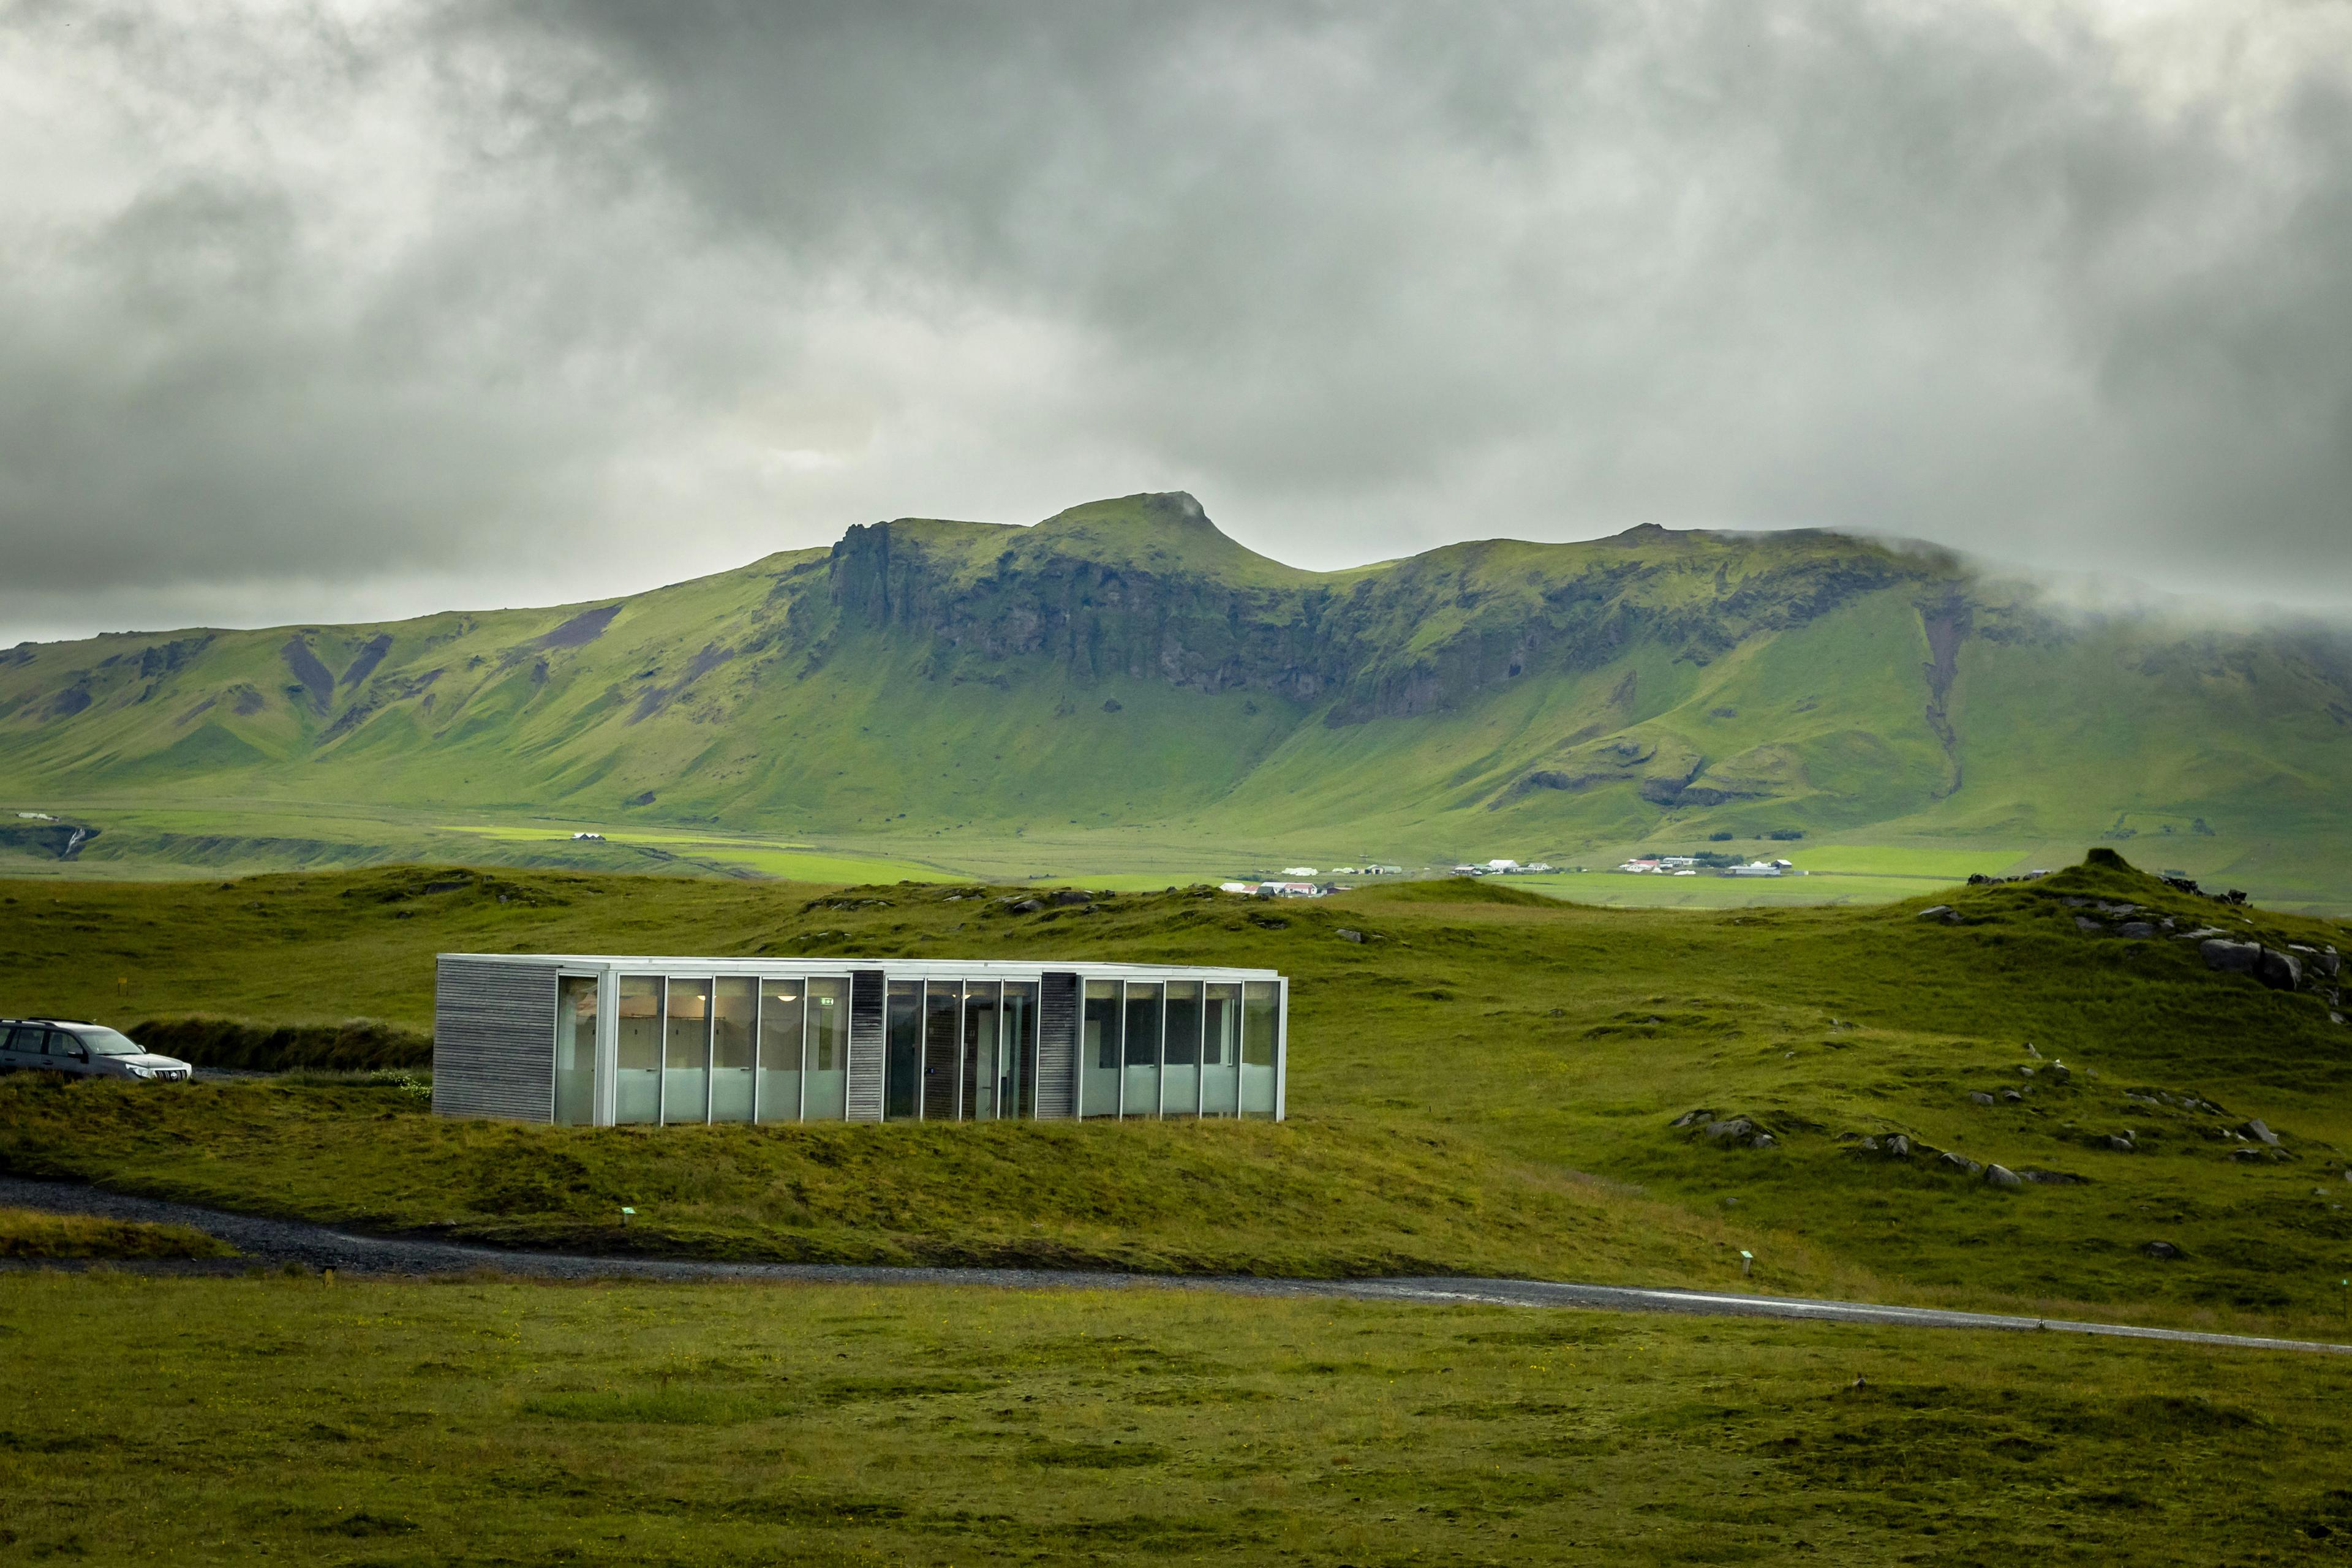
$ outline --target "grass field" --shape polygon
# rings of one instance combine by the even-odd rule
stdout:
[[[2330,1560],[2352,1528],[2341,1459],[2352,1403],[2352,1360],[1990,1334],[1227,1298],[1153,1292],[1032,1294],[936,1289],[435,1285],[0,1276],[10,1359],[39,1373],[0,1381],[0,1547],[12,1561],[734,1563],[1048,1562],[2195,1563]]]
[[[2070,1303],[2080,1312],[2291,1330],[2340,1323],[2352,1249],[2345,1152],[2352,1144],[2352,1050],[2324,1000],[2208,971],[2189,945],[2084,932],[2071,899],[2127,900],[2184,929],[2210,920],[2282,946],[2336,942],[2334,924],[2215,905],[2126,870],[2082,867],[2034,884],[1948,891],[1965,923],[1919,921],[1916,902],[1850,909],[1629,911],[1561,903],[1486,883],[1412,883],[1276,909],[1193,889],[1026,915],[921,883],[866,889],[847,910],[820,889],[663,879],[386,870],[199,885],[16,884],[0,892],[10,1010],[126,1020],[191,1011],[279,1023],[429,1025],[432,954],[446,950],[1110,957],[1266,965],[1293,975],[1292,1121],[1281,1126],[640,1130],[503,1129],[433,1121],[404,1090],[324,1082],[142,1093],[113,1086],[0,1085],[0,1164],[212,1203],[478,1237],[604,1245],[622,1203],[645,1212],[632,1246],[772,1257],[1005,1258],[1336,1273],[1424,1267],[1665,1283],[1718,1284],[1738,1249],[1755,1252],[1762,1287],[1958,1304]],[[1711,1147],[1668,1124],[1694,1108],[1751,1116],[1777,1136],[1772,1149]],[[1927,1149],[2081,1180],[2004,1193],[1931,1162]],[[1924,1147],[1909,1163],[1869,1156],[1856,1140],[1901,1131]],[[2259,1116],[2283,1142],[2252,1148],[2229,1130]]]

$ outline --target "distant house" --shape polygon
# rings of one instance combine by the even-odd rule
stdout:
[[[1721,874],[1729,877],[1755,877],[1776,878],[1782,875],[1784,863],[1759,862],[1727,868]]]
[[[1658,858],[1636,858],[1621,864],[1618,868],[1622,872],[1640,874],[1655,873],[1661,869],[1662,863]]]
[[[1267,881],[1259,885],[1257,891],[1258,897],[1285,898],[1311,898],[1326,896],[1333,890],[1330,885],[1301,880]]]
[[[604,841],[605,836],[598,832],[576,831],[570,836],[573,841]]]
[[[1495,858],[1486,863],[1486,868],[1488,871],[1496,873],[1506,873],[1521,868],[1519,863],[1514,859],[1507,858]]]
[[[1293,867],[1283,868],[1283,876],[1290,878],[1311,878],[1318,874],[1317,868],[1310,867]]]
[[[1362,875],[1402,875],[1403,870],[1401,866],[1374,864],[1362,868]]]

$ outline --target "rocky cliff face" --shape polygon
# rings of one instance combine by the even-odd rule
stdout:
[[[1545,546],[1500,542],[1449,547],[1370,572],[1257,582],[1220,568],[1222,552],[1258,561],[1216,531],[1189,495],[1127,498],[1137,548],[1104,552],[1101,531],[1066,542],[1047,524],[1025,531],[905,520],[853,527],[831,552],[829,598],[845,624],[923,637],[988,660],[1048,657],[1088,676],[1125,675],[1205,691],[1256,689],[1307,704],[1331,700],[1327,721],[1336,725],[1436,711],[1525,676],[1599,668],[1638,638],[1662,639],[1702,665],[1759,634],[1801,625],[1863,594],[1904,582],[1926,585],[1957,574],[1953,563],[1812,533],[1755,539],[1643,527],[1594,544]],[[1226,551],[1151,548],[1171,531],[1180,545],[1211,540]]]

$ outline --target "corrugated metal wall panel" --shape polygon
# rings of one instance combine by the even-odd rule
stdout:
[[[1036,1105],[1038,1119],[1070,1119],[1075,1112],[1079,978],[1073,973],[1046,973],[1042,976]]]
[[[885,1002],[885,976],[882,971],[856,971],[851,976],[851,1022],[845,1119],[852,1121],[881,1121],[884,1113]]]
[[[436,1114],[540,1121],[551,1120],[553,1083],[553,1040],[558,966],[490,963],[442,956],[436,973],[433,1106]]]

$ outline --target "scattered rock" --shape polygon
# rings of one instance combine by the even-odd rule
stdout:
[[[1055,891],[1050,897],[1050,903],[1057,907],[1071,907],[1091,903],[1091,895],[1083,889],[1066,889]]]
[[[2151,1258],[2161,1260],[2174,1260],[2185,1256],[2181,1248],[2169,1242],[2157,1240],[2147,1243],[2141,1249],[2144,1255]]]
[[[1759,1131],[1749,1141],[1751,1147],[1759,1149],[1769,1148],[1776,1145],[1777,1141],[1769,1132]]]
[[[1937,905],[1920,911],[1915,918],[1921,919],[1936,919],[1950,924],[1959,923],[1961,917],[1959,911],[1948,905]]]
[[[1998,1187],[2014,1189],[2023,1186],[2022,1179],[2016,1173],[1998,1163],[1990,1163],[1984,1168],[1983,1178],[1986,1183]]]
[[[2242,1135],[2254,1142],[2276,1148],[2281,1143],[2278,1136],[2263,1120],[2256,1118],[2241,1124],[2235,1131]]]
[[[2113,1152],[2129,1153],[2137,1152],[2136,1143],[2133,1139],[2127,1136],[2109,1134],[2095,1139],[2095,1146],[2103,1147]]]
[[[1968,1100],[1974,1104],[1990,1107],[1997,1103],[1995,1097],[1990,1093],[1979,1091],[1974,1091],[1967,1094]]]
[[[2017,1173],[2025,1181],[2033,1184],[2056,1185],[2086,1184],[2088,1179],[2074,1173],[2028,1167],[2021,1168]]]
[[[2290,953],[2265,948],[2261,949],[2257,977],[2267,986],[2275,990],[2292,991],[2300,987],[2303,974],[2303,963]]]
[[[1724,1143],[1745,1142],[1759,1131],[1750,1119],[1742,1116],[1727,1119],[1709,1121],[1701,1128],[1701,1135],[1712,1142]]]
[[[1043,910],[1045,906],[1040,900],[1033,898],[1017,900],[1010,906],[1014,913],[1033,913]]]
[[[2016,1089],[2011,1089],[2002,1090],[2000,1096],[2002,1100],[2009,1103],[2021,1103],[2024,1097],[2021,1092]]]
[[[1367,940],[1361,931],[1351,928],[1338,928],[1334,934],[1340,940],[1353,943],[1361,944]]]
[[[2079,930],[2086,933],[2102,933],[2105,928],[2098,920],[2077,914],[2074,919],[2074,922]]]
[[[2135,940],[2146,940],[2155,938],[2158,929],[2152,924],[2143,921],[2131,921],[2118,927],[2116,933],[2119,937]]]
[[[1953,1152],[1946,1151],[1937,1155],[1937,1163],[1939,1166],[1964,1173],[1971,1176],[1980,1174],[1984,1168],[1982,1164]]]
[[[2341,957],[2332,946],[2320,951],[2311,961],[2312,967],[2332,978],[2340,974],[2342,964]]]
[[[2234,941],[2217,937],[2200,942],[2200,953],[2211,970],[2227,973],[2254,973],[2260,966],[2263,950],[2258,942]]]
[[[1908,1158],[1913,1151],[1912,1142],[1906,1135],[1898,1133],[1888,1136],[1885,1142],[1885,1152],[1890,1158]],[[2347,1179],[2352,1179],[2352,1172],[2347,1172]]]
[[[1712,1109],[1696,1109],[1685,1112],[1669,1123],[1672,1129],[1685,1129],[1700,1123],[1715,1121],[1717,1113]]]
[[[2232,1160],[2242,1162],[2263,1162],[2272,1158],[2267,1151],[2260,1148],[2242,1148],[2231,1151]]]

